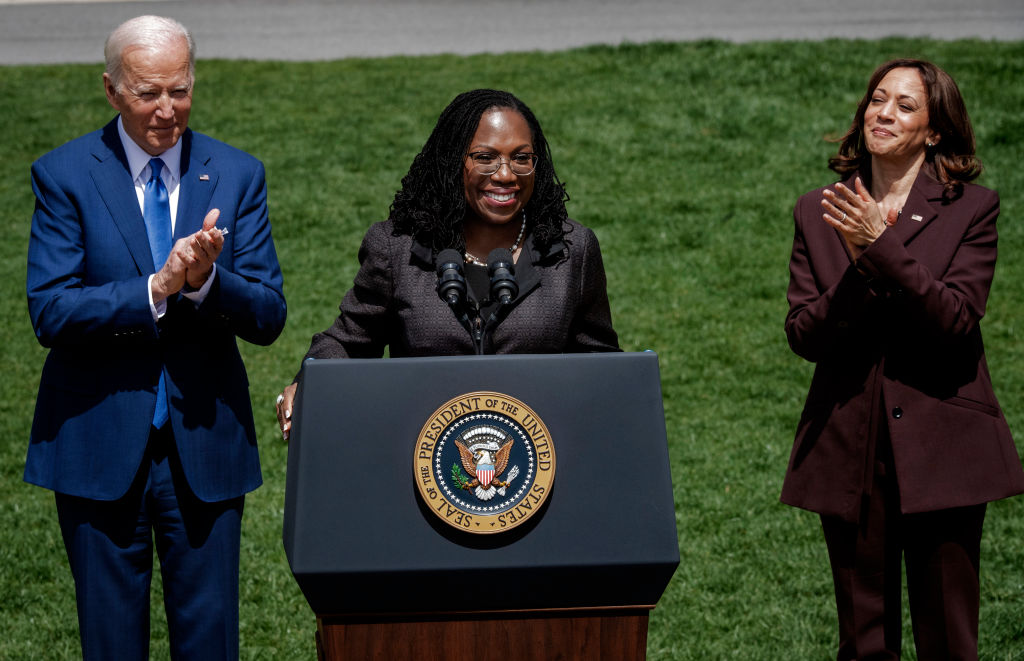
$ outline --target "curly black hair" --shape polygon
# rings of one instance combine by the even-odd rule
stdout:
[[[477,89],[460,94],[445,108],[421,151],[417,154],[390,207],[389,220],[393,223],[395,235],[410,235],[422,245],[431,247],[435,254],[450,247],[464,252],[463,222],[468,210],[463,183],[463,171],[466,152],[484,113],[495,108],[512,108],[523,117],[530,128],[534,151],[539,157],[534,176],[535,180],[533,192],[524,209],[535,245],[542,252],[564,237],[564,222],[567,218],[565,203],[569,198],[555,172],[549,147],[539,123],[532,111],[519,99],[508,91]]]

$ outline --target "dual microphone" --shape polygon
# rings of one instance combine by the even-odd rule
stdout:
[[[467,285],[464,274],[464,261],[462,255],[454,249],[446,249],[437,254],[436,265],[438,278],[437,292],[441,299],[454,308],[462,307],[467,297]],[[512,254],[507,248],[498,248],[490,252],[487,261],[487,265],[490,282],[490,298],[503,305],[509,304],[518,296],[519,288],[515,276],[515,269]]]
[[[490,299],[500,304],[492,312],[486,322],[481,321],[478,308],[476,320],[470,319],[467,303],[468,290],[464,272],[464,257],[455,249],[447,249],[440,252],[435,262],[438,278],[436,288],[439,297],[449,305],[459,321],[472,337],[475,350],[478,355],[484,354],[488,334],[499,321],[499,313],[518,297],[519,289],[515,274],[515,267],[511,251],[505,248],[492,250],[487,259],[488,274],[490,281]]]

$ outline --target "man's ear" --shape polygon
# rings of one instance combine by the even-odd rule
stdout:
[[[109,103],[116,110],[120,111],[120,106],[117,97],[117,91],[109,74],[104,71],[103,78],[104,90]]]

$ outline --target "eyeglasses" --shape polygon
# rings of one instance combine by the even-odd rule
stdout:
[[[466,155],[472,162],[474,171],[482,175],[489,176],[495,174],[501,167],[503,163],[507,163],[512,173],[518,176],[524,176],[533,173],[537,165],[538,155],[533,153],[514,153],[507,160],[491,152],[474,152]]]

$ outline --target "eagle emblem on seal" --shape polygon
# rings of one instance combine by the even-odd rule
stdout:
[[[462,466],[472,479],[461,484],[462,489],[470,490],[482,501],[492,500],[496,493],[504,496],[507,488],[519,472],[518,467],[514,465],[504,481],[500,477],[506,470],[514,440],[502,431],[492,426],[480,426],[469,429],[454,440],[459,452]]]
[[[551,492],[555,471],[555,447],[547,427],[527,404],[511,396],[491,391],[475,391],[456,396],[437,408],[424,424],[413,446],[413,478],[424,507],[448,526],[474,535],[500,533],[513,529],[545,511],[545,504]]]

